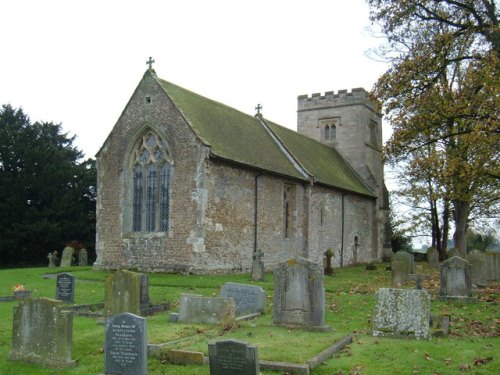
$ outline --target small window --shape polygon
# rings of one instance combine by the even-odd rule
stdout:
[[[372,120],[369,125],[369,137],[370,137],[369,141],[372,146],[376,146],[378,145],[377,141],[378,137],[377,130],[377,124],[376,122]]]
[[[337,127],[340,126],[340,119],[341,118],[338,117],[334,118],[324,119],[320,120],[320,127],[322,131],[322,141],[327,142],[331,142],[335,140],[337,136]]]
[[[293,232],[293,216],[295,208],[295,186],[290,184],[284,184],[283,203],[283,211],[284,233],[284,238],[290,238]]]

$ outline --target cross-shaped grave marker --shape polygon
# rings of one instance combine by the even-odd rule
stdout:
[[[430,275],[428,274],[409,274],[408,277],[409,280],[412,280],[416,282],[416,289],[421,290],[423,289],[422,284],[423,280],[430,280]]]

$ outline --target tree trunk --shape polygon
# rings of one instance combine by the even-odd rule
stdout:
[[[450,208],[448,199],[444,201],[443,216],[443,230],[442,243],[441,252],[439,253],[439,257],[440,261],[442,261],[446,260],[447,256],[447,245],[449,234],[449,214]]]
[[[455,212],[454,218],[455,224],[455,231],[454,236],[455,246],[464,257],[467,253],[466,242],[467,224],[470,207],[470,203],[460,200],[454,200],[452,201]]]

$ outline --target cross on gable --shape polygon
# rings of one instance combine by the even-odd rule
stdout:
[[[145,63],[149,65],[149,70],[152,70],[152,65],[155,61],[156,60],[152,59],[152,57],[149,57],[148,61]]]
[[[262,107],[261,104],[258,104],[255,108],[257,111],[257,115],[261,114]]]

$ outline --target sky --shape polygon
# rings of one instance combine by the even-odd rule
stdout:
[[[2,46],[3,56],[0,60],[0,105],[9,104],[16,108],[22,107],[31,120],[61,123],[68,136],[76,136],[74,144],[89,157],[94,157],[115,124],[147,68],[146,60],[151,56],[155,61],[153,67],[159,77],[202,95],[253,115],[257,104],[261,104],[266,118],[289,128],[296,129],[297,96],[360,87],[370,90],[387,66],[368,57],[367,52],[382,42],[370,33],[369,9],[363,0],[121,0],[18,0],[0,2]],[[387,140],[388,128],[385,124],[384,131]]]

